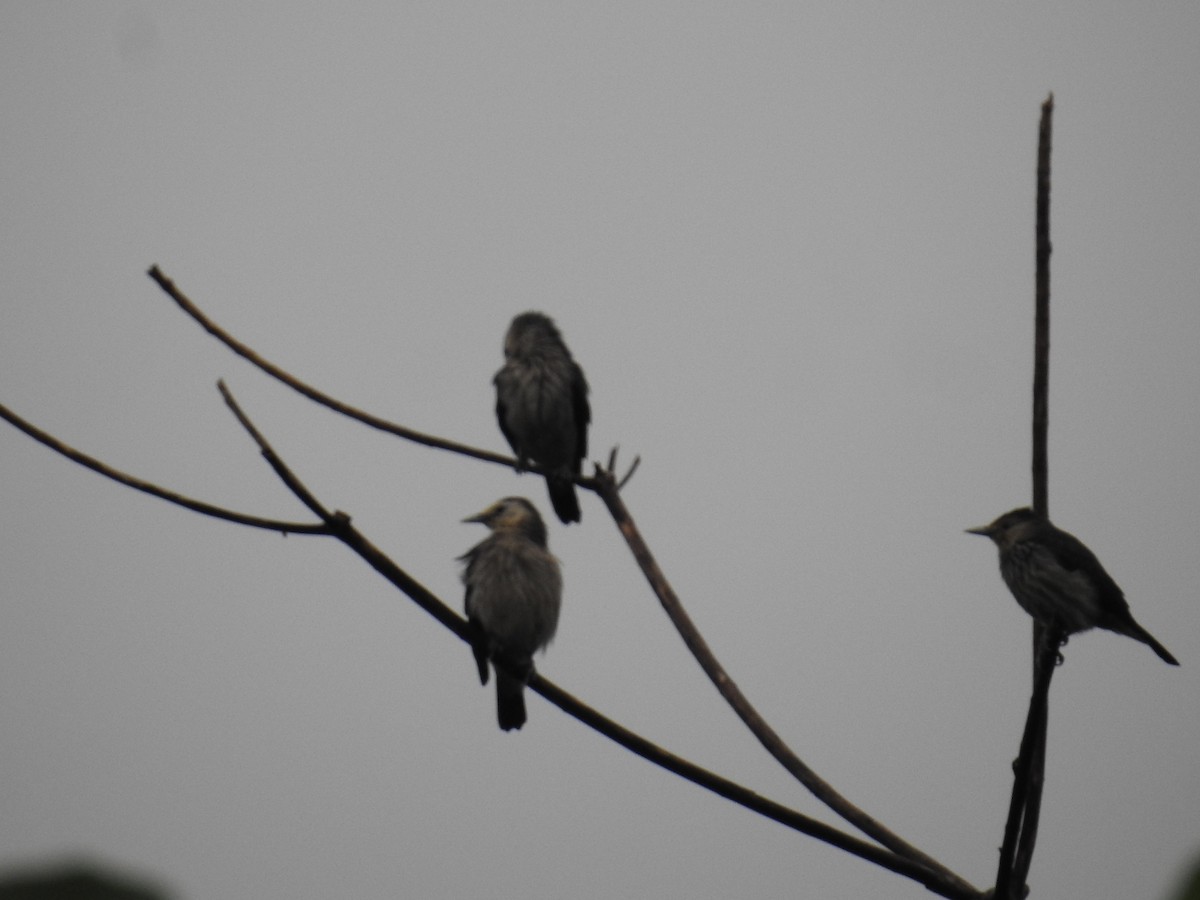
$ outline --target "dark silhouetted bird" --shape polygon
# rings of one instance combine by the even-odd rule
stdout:
[[[496,668],[498,722],[502,730],[520,729],[527,719],[523,694],[525,680],[533,669],[532,655],[550,642],[555,633],[561,605],[562,582],[559,563],[547,548],[547,530],[538,512],[526,498],[510,497],[498,501],[486,510],[463,521],[484,523],[493,532],[459,559],[464,562],[465,612],[473,633],[473,650],[482,684],[487,684],[489,659],[496,653],[524,670],[521,677]]]
[[[493,378],[497,393],[496,412],[499,425],[523,469],[533,462],[545,470],[550,499],[558,517],[563,523],[580,522],[581,515],[573,479],[580,474],[582,461],[587,452],[587,430],[590,420],[587,384],[582,370],[574,360],[552,320],[541,313],[527,312],[515,317],[507,332],[504,345],[505,363]]]
[[[1029,508],[1020,508],[1004,514],[988,525],[969,529],[968,533],[989,537],[998,546],[1001,575],[1019,604],[1034,618],[1047,626],[1060,628],[1068,635],[1097,627],[1130,637],[1149,646],[1167,663],[1178,666],[1177,660],[1151,635],[1133,619],[1122,591],[1105,570],[1095,555],[1081,542]]]

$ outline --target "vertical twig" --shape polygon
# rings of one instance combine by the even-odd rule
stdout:
[[[1012,882],[1017,885],[1026,885],[1035,847],[1040,819],[1040,805],[1044,783],[1044,768],[1048,729],[1048,696],[1050,681],[1057,663],[1061,636],[1058,632],[1046,632],[1046,638],[1035,661],[1035,678],[1036,714],[1034,741],[1030,751],[1031,758],[1026,779],[1028,786],[1021,831],[1012,870]]]
[[[1042,632],[1045,638],[1035,650],[1035,677],[1027,720],[1019,755],[1014,767],[1014,784],[994,895],[995,900],[1020,900],[1025,894],[1024,887],[1031,862],[1038,827],[1046,736],[1048,694],[1050,683],[1057,661],[1061,635],[1057,630]]]
[[[1038,514],[1048,517],[1048,456],[1047,451],[1048,417],[1049,333],[1050,266],[1051,247],[1050,236],[1050,179],[1053,94],[1042,105],[1039,133],[1036,210],[1035,334],[1035,351],[1033,393],[1033,447],[1032,452],[1033,508]]]
[[[1048,390],[1050,343],[1050,261],[1052,250],[1050,235],[1050,207],[1052,128],[1054,101],[1052,92],[1043,103],[1039,129],[1036,214],[1035,334],[1034,407],[1032,464],[1034,510],[1048,518]],[[1048,692],[1063,636],[1035,625],[1033,655],[1035,686],[1040,684],[1042,693],[1037,705],[1038,718],[1029,772],[1026,805],[1013,875],[1016,885],[1024,885],[1030,868],[1037,834],[1043,785],[1048,726]]]
[[[997,875],[995,897],[999,900],[1017,900],[1022,897],[1036,841],[1043,783],[1048,717],[1048,694],[1062,636],[1057,630],[1048,631],[1035,621],[1033,625],[1033,692],[1019,756],[1014,769],[1014,786]],[[1053,93],[1042,105],[1039,133],[1037,175],[1035,249],[1036,259],[1035,286],[1035,358],[1034,362],[1032,452],[1033,510],[1048,517],[1048,407],[1050,260],[1051,250],[1049,216]]]

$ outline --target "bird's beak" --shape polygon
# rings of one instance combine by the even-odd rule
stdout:
[[[472,516],[463,519],[462,523],[486,523],[489,518],[495,513],[495,504],[482,511]]]
[[[965,533],[991,537],[993,533],[992,529],[990,525],[989,525],[965,529]]]

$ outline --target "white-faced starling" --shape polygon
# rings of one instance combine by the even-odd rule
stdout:
[[[1177,660],[1148,632],[1133,619],[1122,591],[1105,570],[1095,555],[1081,542],[1029,508],[1020,508],[1004,514],[988,525],[970,529],[968,533],[989,537],[998,547],[1001,574],[1006,584],[1020,605],[1035,619],[1047,626],[1059,628],[1068,635],[1097,627],[1130,637],[1151,647],[1161,659],[1172,665],[1178,665]]]
[[[587,430],[590,420],[587,385],[583,372],[575,361],[552,320],[541,313],[527,312],[515,317],[507,332],[504,345],[505,363],[493,378],[497,393],[496,412],[499,425],[523,469],[533,462],[545,470],[550,499],[558,517],[563,523],[580,522],[581,515],[573,481],[580,473],[582,461],[587,451]]]
[[[502,730],[520,729],[527,719],[523,694],[525,680],[533,669],[532,654],[546,646],[555,635],[561,604],[562,583],[559,563],[548,550],[546,528],[536,509],[526,498],[510,497],[500,500],[482,512],[463,521],[483,523],[493,532],[459,559],[466,563],[462,578],[466,587],[465,612],[473,633],[473,649],[482,685],[487,683],[489,658],[498,655],[524,672],[521,677],[496,667],[498,721]]]

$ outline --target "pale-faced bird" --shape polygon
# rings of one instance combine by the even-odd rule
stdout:
[[[497,655],[517,667],[517,674],[496,666],[498,722],[502,730],[520,729],[526,720],[523,686],[533,668],[532,655],[549,643],[555,634],[561,605],[562,583],[559,563],[547,548],[547,530],[535,507],[525,498],[509,497],[462,521],[483,523],[492,533],[460,558],[464,562],[465,612],[473,633],[472,646],[482,685],[488,681],[488,661]]]

